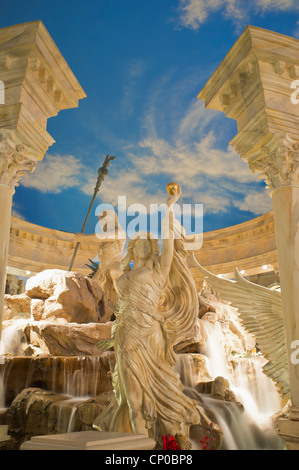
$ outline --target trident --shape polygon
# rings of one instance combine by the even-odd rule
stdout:
[[[96,196],[104,179],[108,174],[108,168],[110,161],[116,158],[115,156],[111,156],[107,154],[104,161],[103,166],[99,168],[98,172],[98,176],[96,185],[94,189],[94,193],[84,222],[80,233],[84,233],[85,228]],[[68,270],[71,271],[74,262],[80,243],[81,242],[77,242],[74,251]]]

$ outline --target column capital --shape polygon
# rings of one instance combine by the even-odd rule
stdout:
[[[277,135],[272,137],[267,144],[258,149],[248,153],[248,154],[242,158],[247,162],[250,170],[254,173],[258,173],[258,178],[264,179],[267,188],[271,191],[280,187],[286,187],[295,186],[299,187],[299,140],[293,140],[288,134],[285,136],[281,136]]]
[[[34,21],[0,29],[0,78],[4,93],[4,101],[0,105],[0,183],[5,184],[13,188],[28,171],[33,172],[37,163],[42,160],[48,149],[55,141],[47,131],[47,120],[56,115],[62,110],[77,107],[80,100],[86,97],[85,93],[48,32],[41,21]]]
[[[299,185],[298,170],[299,112],[299,40],[277,33],[256,27],[248,26],[241,35],[197,97],[205,101],[206,108],[222,111],[230,118],[236,120],[238,132],[230,143],[247,163],[253,173],[258,172],[271,190],[283,186],[295,186]]]
[[[12,189],[19,184],[20,177],[26,176],[28,172],[32,173],[34,171],[37,161],[32,160],[29,155],[30,153],[25,145],[21,143],[16,143],[16,140],[13,135],[13,132],[1,131],[0,129],[0,183],[8,186]]]

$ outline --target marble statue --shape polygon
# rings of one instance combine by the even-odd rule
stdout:
[[[238,270],[235,269],[235,282],[227,279],[218,277],[201,266],[197,261],[193,252],[192,254],[193,262],[212,288],[220,295],[223,300],[230,302],[232,306],[238,309],[241,321],[245,329],[255,337],[257,345],[268,362],[263,367],[264,373],[273,380],[276,384],[282,397],[288,399],[290,395],[288,364],[285,337],[282,304],[280,291],[255,284],[242,277]]]
[[[99,265],[92,279],[98,283],[105,293],[105,315],[101,318],[101,322],[109,321],[112,315],[114,306],[116,299],[116,281],[123,273],[120,267],[120,263],[123,257],[123,249],[126,242],[126,233],[119,223],[117,215],[113,209],[107,209],[100,212],[98,216],[100,225],[102,229],[102,233],[90,234],[77,233],[75,236],[76,241],[97,245]]]
[[[194,324],[198,311],[198,299],[194,282],[186,262],[186,253],[184,249],[184,237],[181,226],[174,216],[173,206],[181,194],[180,188],[173,190],[167,201],[167,212],[163,222],[163,233],[168,233],[169,237],[164,239],[160,255],[158,240],[152,234],[139,232],[132,237],[127,246],[127,254],[121,262],[123,273],[116,282],[117,296],[115,310],[116,319],[113,324],[111,338],[98,342],[101,352],[114,345],[116,360],[116,364],[113,376],[114,397],[108,406],[95,420],[94,428],[101,431],[130,432],[145,434],[154,439],[161,448],[163,435],[170,434],[175,437],[181,449],[190,449],[189,429],[192,424],[199,424],[200,418],[195,402],[184,394],[179,374],[174,370],[177,358],[172,347],[182,339]],[[134,265],[130,267],[132,260]]]

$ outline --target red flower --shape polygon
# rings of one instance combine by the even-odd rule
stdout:
[[[163,450],[180,450],[180,449],[173,435],[168,434],[162,436],[163,444]]]
[[[213,428],[214,423],[212,422],[210,422],[208,429],[208,435],[203,436],[203,438],[199,441],[201,444],[201,449],[204,450],[212,450],[210,446],[211,442],[211,437],[214,442],[215,438],[216,437],[212,437],[211,432]]]
[[[209,442],[210,440],[208,436],[206,434],[200,441],[201,445],[201,449],[204,450],[208,450],[210,442]]]

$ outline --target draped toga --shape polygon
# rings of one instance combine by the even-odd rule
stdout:
[[[193,400],[184,394],[179,374],[175,371],[176,357],[172,346],[185,337],[187,332],[193,327],[198,311],[197,295],[193,279],[187,267],[183,240],[175,240],[175,249],[169,278],[166,280],[162,274],[159,263],[124,273],[117,282],[117,301],[115,311],[116,318],[111,332],[114,339],[116,362],[113,378],[114,397],[108,406],[96,419],[94,427],[102,431],[127,432],[134,432],[130,420],[130,405],[126,391],[127,381],[132,375],[142,391],[142,415],[150,436],[158,442],[164,434],[174,435],[193,424],[198,424],[199,420]]]

